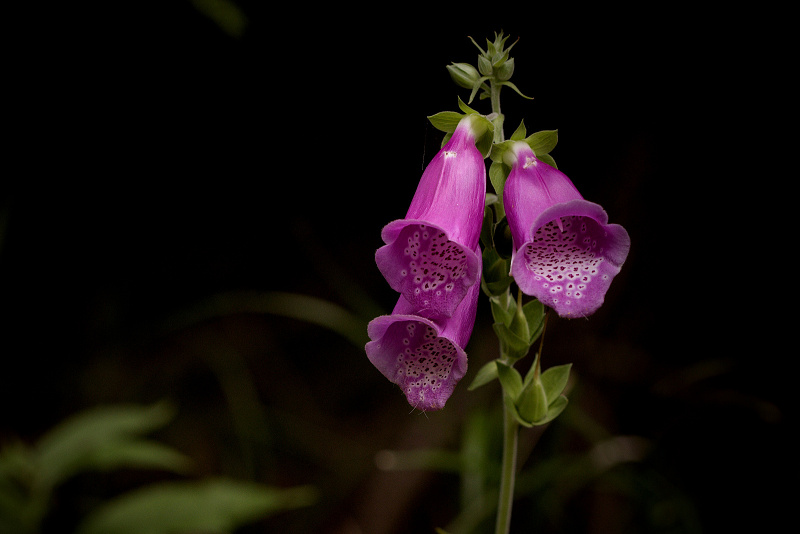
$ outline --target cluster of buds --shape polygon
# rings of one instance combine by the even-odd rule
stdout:
[[[508,38],[501,33],[495,36],[494,42],[487,41],[486,51],[482,48],[470,37],[472,41],[481,52],[478,58],[477,69],[469,63],[453,63],[446,68],[455,83],[460,86],[472,90],[468,103],[472,102],[478,91],[482,91],[479,98],[490,98],[491,88],[487,82],[493,82],[501,86],[508,86],[522,96],[529,99],[513,83],[509,81],[514,72],[514,59],[509,56],[510,51],[516,43],[516,41],[505,49],[505,43]]]

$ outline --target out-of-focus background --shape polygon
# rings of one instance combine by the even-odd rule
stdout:
[[[392,534],[450,528],[452,532],[490,532],[494,515],[469,500],[491,503],[501,397],[496,383],[468,393],[466,386],[497,350],[487,302],[483,301],[469,347],[470,371],[443,411],[424,414],[411,410],[400,391],[370,365],[363,351],[368,320],[391,310],[397,298],[373,264],[383,224],[403,216],[424,167],[443,138],[425,119],[469,97],[446,74],[449,62],[477,62],[470,35],[482,46],[499,30],[516,40],[514,82],[533,101],[503,90],[507,134],[524,118],[528,131],[559,129],[559,145],[551,154],[587,199],[600,203],[632,236],[632,251],[600,311],[587,320],[549,320],[543,366],[574,363],[569,408],[543,432],[523,430],[514,532],[724,532],[733,527],[766,529],[785,513],[789,494],[778,482],[798,474],[787,430],[793,420],[786,374],[776,370],[787,354],[768,349],[769,332],[752,326],[758,314],[739,278],[742,222],[726,192],[739,171],[723,153],[756,98],[737,83],[749,51],[735,31],[715,33],[718,24],[655,8],[640,12],[602,7],[562,11],[529,3],[492,17],[452,4],[442,9],[327,4],[297,7],[246,1],[198,0],[58,8],[20,19],[11,65],[9,161],[0,192],[0,447],[35,446],[45,434],[69,417],[93,407],[167,402],[175,411],[151,436],[190,458],[189,472],[128,468],[80,473],[56,488],[40,532],[72,532],[100,503],[151,483],[221,477],[279,487],[312,486],[314,503],[243,523],[236,532]],[[488,114],[487,101],[472,104]]]

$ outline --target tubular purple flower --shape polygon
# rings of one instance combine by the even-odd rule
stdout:
[[[442,409],[452,393],[457,383],[467,372],[467,356],[463,348],[469,340],[475,321],[480,284],[473,284],[451,317],[428,318],[420,315],[414,305],[401,296],[391,315],[377,317],[368,324],[368,333],[371,341],[366,344],[365,349],[368,358],[383,375],[402,389],[410,405],[423,411]]]
[[[391,287],[426,315],[451,317],[471,286],[479,284],[481,270],[481,256],[476,251],[483,218],[486,189],[486,171],[483,157],[475,146],[475,133],[472,126],[472,116],[466,116],[458,125],[452,136],[425,169],[405,218],[391,222],[382,229],[382,238],[386,245],[377,250],[375,258],[377,265]]]
[[[511,265],[511,274],[522,291],[554,309],[561,317],[586,317],[593,313],[602,305],[607,290],[626,259],[630,246],[630,236],[622,226],[608,223],[608,216],[601,206],[585,200],[565,174],[537,159],[531,147],[523,142],[516,142],[507,153],[512,169],[504,186],[503,199],[514,248]]]

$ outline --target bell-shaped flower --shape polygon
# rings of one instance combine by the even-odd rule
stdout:
[[[608,223],[608,216],[600,205],[585,200],[565,174],[538,159],[527,143],[517,141],[506,153],[506,159],[513,167],[504,185],[503,200],[514,248],[511,265],[511,273],[520,289],[554,309],[561,317],[583,317],[591,315],[601,306],[612,280],[619,271],[627,256],[630,246],[630,236],[622,226]]]
[[[375,258],[378,267],[391,287],[398,292],[418,310],[423,310],[425,315],[451,317],[469,289],[480,282],[481,256],[476,251],[483,218],[486,189],[486,171],[483,157],[476,147],[472,116],[468,115],[460,121],[452,136],[425,169],[405,218],[391,222],[383,228],[381,236],[386,245],[377,250]]]
[[[429,318],[421,315],[414,305],[401,296],[391,315],[379,316],[368,324],[368,334],[371,340],[364,346],[368,358],[383,375],[402,389],[410,405],[423,411],[442,409],[458,382],[467,372],[467,357],[464,348],[469,340],[475,321],[480,285],[476,283],[468,288],[467,294],[450,317]]]

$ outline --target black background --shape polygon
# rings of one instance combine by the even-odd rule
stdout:
[[[787,431],[792,415],[787,373],[778,371],[788,354],[770,349],[771,329],[755,325],[765,309],[750,292],[764,273],[751,264],[742,272],[740,246],[754,215],[736,210],[750,195],[730,197],[733,183],[753,177],[751,134],[768,101],[743,83],[742,71],[759,57],[733,20],[671,10],[557,9],[528,3],[487,15],[460,6],[280,6],[240,2],[248,23],[243,35],[233,38],[188,2],[141,2],[43,11],[21,18],[9,72],[9,164],[2,183],[0,438],[32,440],[69,414],[100,403],[175,400],[179,418],[160,436],[197,460],[200,474],[234,474],[273,484],[318,483],[327,493],[325,503],[307,514],[251,526],[251,530],[344,532],[357,523],[365,533],[422,531],[446,524],[455,514],[453,476],[379,472],[371,459],[380,448],[457,447],[458,430],[470,408],[497,401],[497,389],[475,394],[460,386],[441,414],[410,414],[402,395],[370,366],[361,349],[325,329],[276,315],[239,312],[176,328],[174,320],[216,293],[286,291],[319,297],[346,307],[364,322],[391,309],[396,298],[372,262],[383,224],[403,216],[423,168],[442,140],[425,117],[455,107],[469,92],[453,85],[444,67],[451,62],[477,62],[470,36],[482,45],[499,30],[517,39],[515,83],[532,101],[503,90],[507,135],[523,117],[529,131],[559,129],[559,144],[552,155],[587,199],[600,203],[632,236],[632,250],[602,309],[587,321],[552,320],[548,327],[545,366],[572,361],[582,392],[577,405],[614,434],[643,436],[655,446],[640,468],[685,498],[705,533],[769,526],[786,511],[781,481],[797,475]],[[232,368],[230,354],[245,367],[268,422],[253,425],[249,453],[239,449],[221,380]],[[592,486],[570,502],[570,517],[552,532],[613,532],[628,509]],[[496,356],[489,312],[483,305],[471,344],[469,381],[482,363]],[[51,522],[53,530],[76,519],[67,499]],[[549,451],[547,433],[523,469]],[[589,446],[573,437],[570,453]],[[519,530],[527,528],[528,515],[519,511]],[[488,114],[488,101],[472,105]]]

